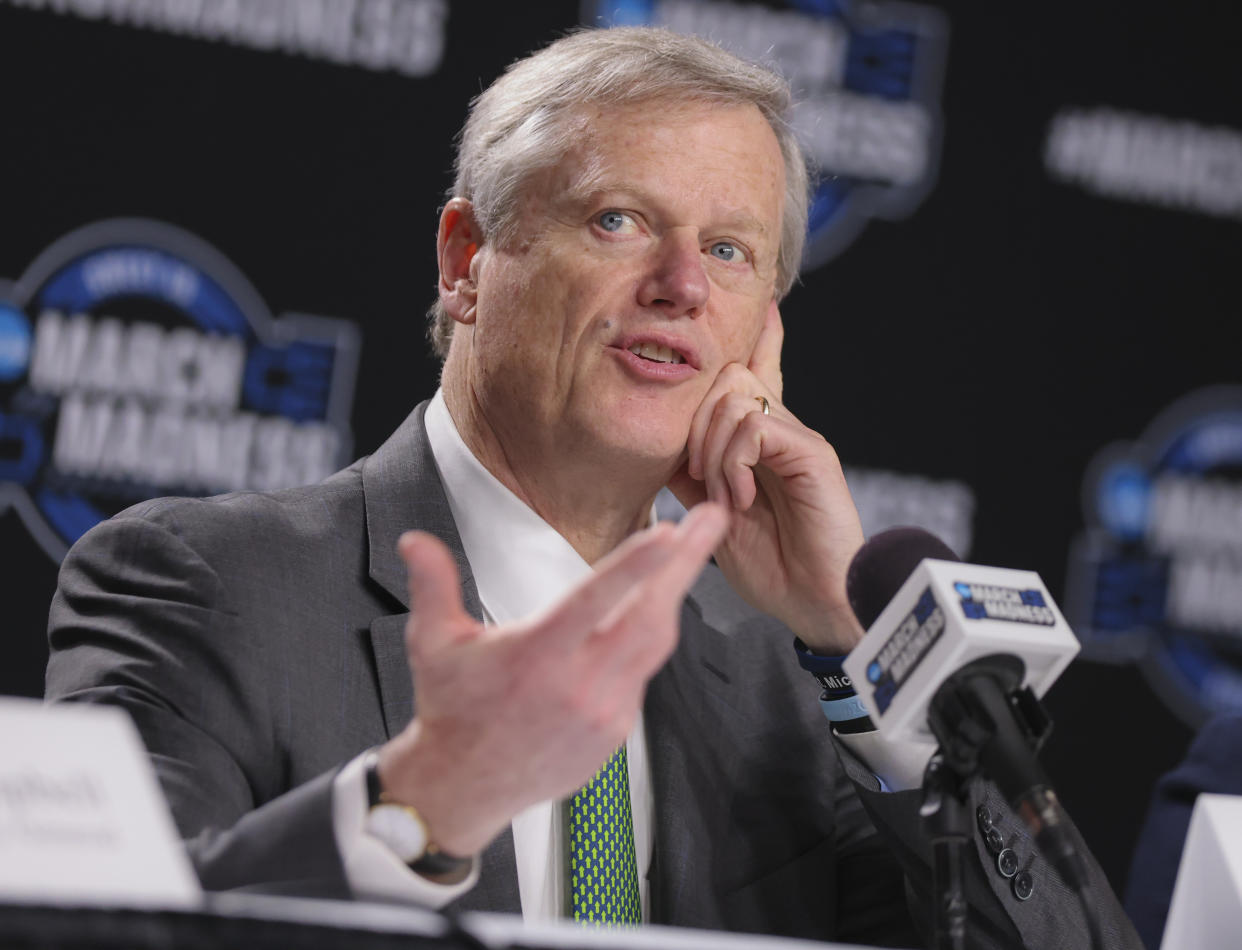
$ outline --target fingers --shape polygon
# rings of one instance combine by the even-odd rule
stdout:
[[[695,506],[677,526],[674,539],[676,547],[670,562],[657,578],[650,593],[663,596],[667,599],[679,604],[726,531],[729,518],[726,508],[710,503]]]
[[[728,526],[729,515],[723,506],[708,502],[694,507],[671,533],[672,554],[660,569],[652,574],[604,621],[592,645],[607,654],[608,661],[623,682],[626,677],[640,677],[643,682],[668,658],[676,644],[681,606],[689,589],[720,542]]]
[[[745,411],[763,410],[757,398],[761,396],[768,400],[768,410],[771,414],[779,409],[783,383],[780,365],[784,336],[783,326],[776,301],[771,301],[764,323],[746,368],[737,363],[726,366],[720,373],[692,419],[688,440],[689,458],[686,472],[691,478],[703,480],[704,474],[702,446],[723,397],[730,392],[749,397],[754,401],[740,404]],[[708,494],[714,500],[723,500],[717,495]],[[735,418],[745,413],[735,411]]]
[[[765,323],[748,364],[748,368],[763,385],[780,399],[783,391],[783,379],[781,371],[781,356],[784,338],[784,330],[777,303],[774,299],[770,304],[765,319]]]
[[[748,511],[757,496],[756,469],[760,465],[782,479],[809,473],[805,464],[810,460],[813,449],[822,453],[829,448],[822,439],[802,426],[787,421],[751,412],[746,414],[736,426],[723,434],[724,444],[711,463],[711,469],[726,485],[735,510]]]
[[[766,464],[770,451],[769,440],[772,435],[781,432],[787,433],[791,419],[787,411],[769,401],[769,413],[765,414],[761,403],[753,394],[726,390],[711,407],[706,427],[700,439],[696,456],[708,499],[746,511],[755,498],[753,467],[762,461]],[[725,465],[727,452],[731,464]]]
[[[709,426],[704,434],[700,452],[701,464],[708,497],[716,502],[745,509],[749,504],[742,506],[743,497],[753,499],[753,473],[738,473],[730,480],[722,466],[725,451],[738,434],[740,428],[753,415],[757,421],[764,419],[761,406],[754,398],[735,393],[726,393],[713,406]],[[749,441],[757,443],[752,464],[757,463],[762,446],[762,437],[753,422],[749,428]],[[750,487],[746,486],[747,475],[750,475]],[[735,494],[734,487],[741,490]]]
[[[722,372],[716,386],[704,401],[692,423],[687,472],[701,481],[707,498],[740,513],[749,510],[759,493],[755,474],[761,468],[780,478],[789,490],[800,476],[822,469],[821,476],[839,466],[831,448],[821,435],[807,428],[784,407],[768,399],[768,414],[758,398],[760,383],[753,375],[735,364],[733,369]]]
[[[465,611],[461,595],[460,576],[451,554],[445,545],[432,535],[423,532],[411,531],[402,535],[398,543],[398,552],[406,564],[411,612],[411,620],[407,630],[407,649],[417,653],[424,653],[472,634],[479,629],[479,623]]]
[[[564,599],[546,619],[550,635],[559,635],[567,645],[617,624],[618,618],[638,600],[678,605],[727,527],[728,515],[717,505],[697,506],[677,525],[662,523],[631,537],[597,564],[594,573]]]
[[[762,416],[752,413],[744,417],[725,446],[718,465],[713,467],[718,479],[722,477],[735,508],[740,511],[749,510],[757,494],[754,469],[767,450],[767,434],[761,425],[752,420]]]
[[[762,396],[768,400],[768,412],[773,415],[787,415],[774,391],[768,388],[748,369],[736,363],[725,366],[693,416],[687,440],[688,456],[688,473],[694,478],[704,480],[704,447],[710,429],[719,421],[715,418],[722,408],[720,404],[730,397],[736,397],[730,403],[732,420],[736,421],[748,412],[757,411],[762,413],[762,405],[758,398]]]
[[[621,545],[599,561],[594,572],[558,603],[542,621],[548,636],[557,636],[564,641],[562,646],[569,646],[594,632],[616,608],[619,603],[653,573],[661,570],[672,557],[675,528],[669,523],[660,523],[650,529],[631,536]]]

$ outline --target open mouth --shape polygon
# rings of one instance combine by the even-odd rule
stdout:
[[[678,364],[684,363],[685,360],[680,353],[668,347],[651,342],[635,343],[628,347],[628,351],[641,358],[652,362]]]

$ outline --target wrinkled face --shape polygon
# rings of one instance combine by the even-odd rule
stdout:
[[[755,106],[651,103],[583,111],[578,141],[559,166],[535,176],[526,186],[518,220],[518,238],[504,247],[484,246],[476,260],[478,301],[469,362],[469,382],[491,426],[505,440],[516,438],[604,458],[633,455],[675,463],[684,451],[691,418],[723,365],[749,360],[774,292],[785,184],[782,157],[774,132]]]

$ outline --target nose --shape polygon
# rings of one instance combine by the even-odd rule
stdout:
[[[710,290],[708,278],[704,267],[697,230],[693,228],[672,228],[662,236],[653,250],[649,268],[643,279],[639,294],[639,304],[664,310],[670,316],[699,316],[704,310]]]

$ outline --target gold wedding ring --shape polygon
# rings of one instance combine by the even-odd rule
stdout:
[[[760,395],[755,397],[756,401],[760,403],[762,414],[765,415],[770,415],[770,407],[769,402],[766,397]]]

